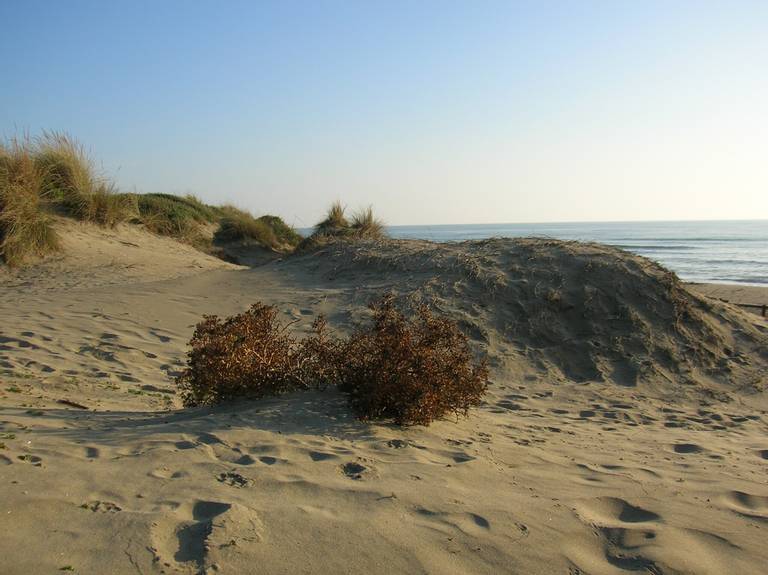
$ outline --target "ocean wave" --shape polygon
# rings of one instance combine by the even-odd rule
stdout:
[[[749,276],[745,277],[713,277],[708,281],[718,282],[735,283],[751,285],[768,285],[768,276]]]
[[[653,251],[662,250],[679,251],[696,250],[701,248],[694,246],[680,246],[658,245],[646,245],[624,244],[606,243],[609,245],[622,249],[633,251],[639,251],[644,250]]]
[[[652,240],[658,242],[714,242],[731,243],[754,242],[759,242],[768,243],[768,236],[762,237],[693,237],[686,236],[682,237],[653,237]],[[632,237],[624,238],[607,238],[602,241],[609,242],[630,242],[643,241],[643,238]]]

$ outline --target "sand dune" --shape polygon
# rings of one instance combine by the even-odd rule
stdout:
[[[768,561],[764,540],[768,519],[765,321],[667,282],[663,271],[644,260],[598,246],[558,242],[492,241],[446,247],[418,242],[332,246],[251,269],[230,265],[132,229],[103,232],[79,229],[67,256],[0,278],[0,511],[2,574],[52,573],[70,567],[77,573],[522,573],[616,574],[625,573],[762,574]],[[204,313],[231,314],[258,300],[274,304],[303,331],[320,312],[344,332],[365,317],[368,299],[393,288],[405,302],[431,296],[443,312],[458,318],[476,346],[489,350],[493,371],[487,402],[465,419],[406,429],[357,422],[337,392],[310,392],[213,408],[181,409],[171,380],[181,367],[194,324]]]

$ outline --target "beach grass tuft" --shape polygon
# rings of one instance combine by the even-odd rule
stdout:
[[[98,173],[92,160],[83,146],[69,135],[62,133],[44,131],[42,135],[35,139],[32,151],[35,163],[41,176],[39,194],[47,197],[66,214],[77,219],[111,227],[136,215],[136,205],[130,196],[118,194],[114,183]]]
[[[50,202],[49,195],[40,193],[43,174],[34,159],[32,144],[28,138],[11,140],[0,145],[0,255],[9,266],[19,266],[32,257],[54,252],[59,249],[59,240],[52,223],[52,217],[45,208]]]
[[[267,215],[256,218],[251,213],[232,206],[225,206],[220,209],[223,213],[219,227],[214,237],[217,242],[255,242],[265,247],[273,249],[292,249],[303,239],[293,228],[289,226],[279,217]]]
[[[372,207],[365,208],[354,213],[350,219],[346,217],[346,207],[340,201],[336,201],[329,208],[324,219],[315,225],[313,233],[299,245],[299,249],[308,249],[319,246],[333,240],[380,239],[387,237],[384,221],[375,216]]]

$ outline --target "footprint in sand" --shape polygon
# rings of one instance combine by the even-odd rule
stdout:
[[[189,476],[189,473],[185,471],[171,471],[164,467],[152,471],[148,475],[155,478],[162,479],[177,479]]]
[[[758,519],[768,521],[768,496],[762,496],[734,490],[727,493],[721,498],[723,506],[742,516],[754,519]]]
[[[24,462],[29,463],[35,466],[40,467],[42,466],[42,459],[38,456],[33,455],[29,454],[18,455],[19,460]]]
[[[637,523],[656,522],[660,520],[661,516],[653,512],[632,504],[623,499],[614,497],[599,497],[588,501],[579,503],[575,508],[578,515],[581,519],[589,523],[601,526],[615,526],[619,527]]]
[[[112,502],[95,500],[89,502],[83,503],[80,507],[87,509],[93,512],[114,513],[122,511],[122,508],[116,504]]]
[[[206,572],[215,563],[226,565],[229,553],[240,553],[245,546],[261,541],[264,527],[255,511],[241,505],[214,501],[196,501],[191,508],[186,504],[172,512],[164,514],[160,519],[153,523],[151,550],[154,554],[157,562],[167,567],[174,567],[186,572],[191,568],[196,572]]]
[[[354,480],[360,480],[364,478],[364,476],[370,472],[369,468],[357,462],[349,462],[342,465],[341,468],[342,473],[347,477]]]
[[[313,451],[309,451],[309,455],[312,460],[316,462],[324,461],[334,459],[339,459],[338,455],[329,453]]]
[[[657,536],[656,531],[658,524],[662,522],[662,517],[654,512],[632,504],[622,498],[608,497],[600,497],[580,502],[575,507],[575,511],[580,520],[592,529],[596,527],[599,539],[595,544],[575,543],[567,546],[566,553],[572,565],[571,573],[615,572],[617,568],[623,571],[636,571],[646,573],[659,573],[663,572],[655,562],[644,554],[645,547],[651,548]]]
[[[704,452],[703,448],[696,444],[688,443],[681,443],[673,445],[674,452],[680,454],[695,454]]]
[[[246,487],[249,483],[251,481],[240,474],[236,472],[221,472],[217,477],[218,481],[232,487]]]

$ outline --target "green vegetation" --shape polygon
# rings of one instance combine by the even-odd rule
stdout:
[[[376,219],[370,206],[366,209],[360,210],[353,215],[350,226],[353,231],[353,235],[358,237],[377,238],[385,236],[384,224],[380,219]]]
[[[254,241],[264,246],[276,249],[288,247],[293,248],[303,239],[294,229],[283,222],[279,217],[271,216],[263,216],[256,219],[249,213],[230,206],[226,206],[221,209],[224,214],[220,222],[220,226],[214,237],[217,242]]]
[[[324,219],[317,224],[312,235],[300,244],[300,248],[307,248],[322,244],[332,239],[380,239],[387,236],[383,221],[375,217],[371,207],[360,210],[352,215],[351,219],[346,218],[346,207],[337,200],[329,208]]]
[[[38,138],[14,138],[0,144],[0,256],[9,266],[18,266],[33,258],[57,251],[61,246],[54,226],[57,215],[111,227],[123,222],[139,225],[158,235],[168,236],[190,244],[204,251],[216,253],[212,246],[214,238],[218,243],[247,240],[278,250],[292,250],[303,238],[277,216],[255,217],[248,212],[229,206],[219,207],[208,205],[191,195],[181,197],[168,194],[148,194],[120,193],[109,179],[98,173],[93,162],[82,145],[68,135],[55,132],[44,132]]]
[[[330,235],[344,235],[348,233],[350,229],[350,225],[345,215],[346,208],[337,200],[332,204],[328,210],[325,218],[315,226],[315,231],[313,235],[329,236]]]

